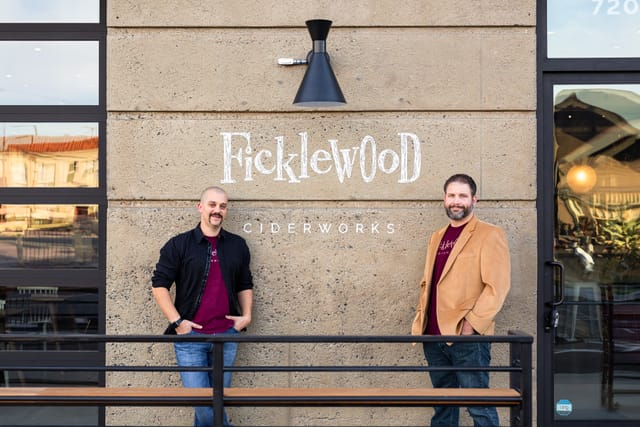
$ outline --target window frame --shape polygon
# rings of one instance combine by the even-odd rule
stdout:
[[[560,84],[640,84],[640,57],[547,58],[547,0],[536,0],[537,6],[536,30],[537,42],[537,106],[536,110],[537,130],[537,197],[536,204],[538,253],[537,267],[538,275],[537,334],[538,338],[537,353],[537,418],[540,425],[571,427],[601,427],[614,424],[621,427],[636,425],[638,420],[555,420],[552,413],[554,392],[553,372],[552,343],[553,334],[545,330],[546,320],[551,310],[550,303],[553,299],[554,290],[547,284],[553,283],[555,271],[551,263],[554,244],[553,235],[555,212],[554,205],[555,195],[555,183],[549,171],[554,169],[553,135],[554,127],[554,109],[553,86]]]
[[[569,70],[573,72],[606,72],[614,70],[619,72],[628,71],[639,71],[638,64],[640,58],[628,57],[562,58],[548,58],[547,17],[547,2],[552,0],[536,0],[537,4],[537,42],[538,70],[545,72],[564,72]]]
[[[99,75],[98,104],[65,106],[47,105],[0,105],[0,122],[28,123],[47,122],[87,122],[98,123],[98,186],[93,188],[54,188],[48,187],[0,188],[0,204],[31,204],[90,204],[98,206],[98,268],[0,268],[0,287],[29,286],[55,286],[73,288],[91,288],[96,290],[98,295],[98,334],[105,334],[106,306],[106,248],[107,226],[106,143],[107,110],[106,101],[106,55],[107,49],[106,0],[100,0],[100,17],[98,23],[3,23],[0,27],[0,40],[5,41],[37,40],[41,41],[84,40],[98,42],[98,69]],[[49,362],[63,366],[77,366],[80,359],[91,365],[105,365],[105,348],[102,344],[97,351],[91,352],[60,351],[56,350],[34,351],[3,350],[3,359],[9,364],[23,366],[25,360],[42,360],[44,353]],[[104,406],[99,411],[97,424],[104,424]],[[105,385],[105,376],[103,372],[99,376],[99,385]]]

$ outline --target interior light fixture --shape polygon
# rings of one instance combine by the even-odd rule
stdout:
[[[346,101],[330,64],[329,56],[326,50],[326,40],[333,21],[322,19],[306,20],[306,25],[313,41],[313,47],[305,59],[279,58],[278,65],[296,65],[307,64],[308,66],[292,105],[303,107],[333,107],[345,105]]]
[[[589,192],[595,186],[597,179],[597,173],[591,166],[584,164],[579,164],[571,167],[568,172],[566,177],[568,186],[576,193],[581,194]]]

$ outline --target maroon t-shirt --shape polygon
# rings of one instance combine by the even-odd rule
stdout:
[[[433,272],[431,280],[430,294],[427,315],[427,326],[425,334],[430,335],[441,335],[437,318],[437,285],[439,281],[445,265],[452,250],[466,223],[458,227],[449,226],[445,232],[438,247],[435,259]]]
[[[192,321],[203,326],[203,328],[195,331],[201,333],[211,334],[224,332],[233,326],[233,321],[225,318],[229,313],[229,300],[227,291],[223,279],[217,254],[217,247],[218,237],[213,237],[205,236],[210,243],[213,249],[209,272],[207,278],[204,292],[202,296],[200,304]]]

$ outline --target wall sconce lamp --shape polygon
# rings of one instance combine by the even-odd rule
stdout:
[[[345,105],[346,101],[330,64],[329,56],[326,50],[326,39],[333,21],[319,19],[305,21],[313,42],[313,47],[305,59],[279,58],[278,65],[294,65],[309,64],[292,105],[304,107],[332,107]]]

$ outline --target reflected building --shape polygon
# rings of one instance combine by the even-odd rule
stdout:
[[[4,204],[0,206],[0,267],[8,268],[21,267],[97,267],[98,211],[97,205],[51,204],[34,204],[26,205]],[[9,125],[13,135],[3,135],[0,157],[0,181],[3,187],[16,188],[24,187],[83,188],[98,186],[98,137],[82,135],[38,135],[38,124]],[[31,129],[31,133],[17,134],[16,129]]]
[[[569,395],[576,383],[600,396],[602,406],[623,415],[633,410],[628,399],[633,399],[640,377],[640,221],[640,96],[632,91],[613,88],[583,88],[578,90],[566,89],[558,92],[555,105],[556,195],[556,234],[555,257],[564,267],[563,293],[564,303],[559,306],[560,324],[555,336],[555,393],[559,396]]]

